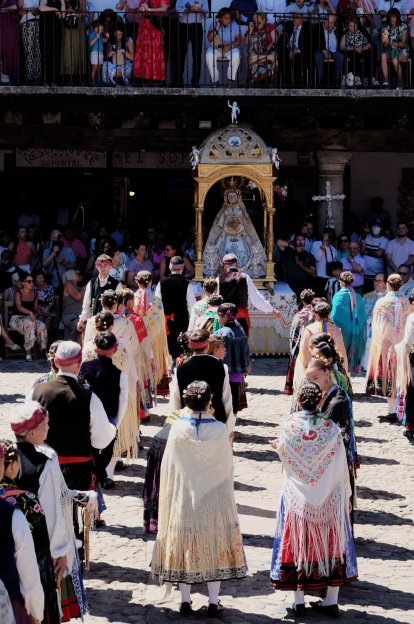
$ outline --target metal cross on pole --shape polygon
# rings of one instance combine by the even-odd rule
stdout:
[[[327,221],[326,226],[328,227],[335,228],[334,224],[332,208],[332,200],[342,200],[346,197],[344,194],[340,194],[332,195],[331,192],[331,183],[328,179],[326,182],[326,195],[316,195],[312,197],[312,200],[317,202],[326,201],[327,203]]]

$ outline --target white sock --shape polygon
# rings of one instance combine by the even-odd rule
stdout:
[[[294,600],[295,606],[299,605],[304,604],[304,591],[302,590],[295,590],[294,593]]]
[[[220,582],[221,581],[210,581],[212,582],[207,582],[208,591],[209,595],[209,604],[213,604],[217,605],[219,600]]]
[[[179,589],[181,593],[181,600],[182,604],[184,602],[191,603],[191,585],[189,584],[183,583],[179,583]]]
[[[397,404],[397,400],[394,398],[389,398],[387,399],[389,411],[390,414],[395,413],[396,413]]]
[[[339,588],[339,587],[328,586],[326,595],[322,602],[322,606],[329,606],[338,604]]]
[[[107,478],[113,479],[115,467],[118,459],[113,457],[110,461],[110,462],[106,468],[107,476]]]

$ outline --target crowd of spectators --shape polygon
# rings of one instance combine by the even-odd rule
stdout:
[[[194,277],[192,232],[177,236],[181,242],[172,241],[167,235],[150,225],[135,240],[127,230],[122,218],[117,218],[110,228],[94,220],[87,229],[79,228],[69,223],[64,226],[55,224],[49,232],[43,229],[38,215],[28,209],[19,216],[14,233],[8,229],[0,229],[0,297],[1,303],[0,332],[6,348],[15,351],[20,346],[29,362],[32,358],[34,346],[45,355],[47,347],[58,335],[67,340],[78,340],[77,326],[82,309],[86,283],[97,274],[96,258],[104,253],[112,259],[110,275],[118,282],[136,292],[138,285],[135,279],[138,272],[145,270],[152,275],[154,288],[160,279],[169,275],[169,262],[164,261],[180,253],[184,258],[186,279]]]
[[[322,84],[347,87],[390,85],[401,88],[411,82],[409,61],[414,51],[414,0],[316,0],[310,3],[300,0],[234,0],[225,7],[226,0],[3,0],[0,5],[0,30],[1,84],[107,84],[184,85],[219,84],[221,67],[227,61],[227,79],[229,85],[316,86]]]
[[[354,277],[353,287],[360,295],[373,291],[375,277],[380,274],[383,276],[397,273],[402,277],[404,284],[401,292],[410,293],[414,285],[412,274],[414,262],[414,234],[409,228],[413,225],[402,221],[398,222],[396,236],[391,228],[391,218],[389,212],[384,209],[382,199],[377,197],[373,200],[371,208],[365,213],[358,227],[349,228],[338,236],[333,228],[326,227],[318,238],[315,234],[315,228],[312,221],[305,221],[299,231],[286,240],[278,239],[275,249],[275,256],[277,260],[277,270],[279,277],[286,280],[299,299],[301,290],[312,288],[319,296],[325,296],[330,303],[334,295],[339,289],[339,276],[342,271],[350,271]]]

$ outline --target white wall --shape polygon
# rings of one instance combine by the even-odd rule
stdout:
[[[395,224],[397,211],[399,207],[398,200],[398,187],[401,177],[403,168],[414,168],[414,153],[389,153],[353,152],[350,166],[351,196],[351,209],[357,214],[363,214],[368,208],[373,197],[378,196],[384,198],[384,208],[390,212]]]

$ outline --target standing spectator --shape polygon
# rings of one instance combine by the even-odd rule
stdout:
[[[182,85],[184,81],[184,68],[189,44],[191,43],[192,53],[192,74],[191,85],[197,87],[200,79],[201,61],[201,55],[204,35],[203,30],[203,18],[209,11],[207,0],[177,0],[176,5],[176,10],[179,15],[179,71],[179,79]]]
[[[135,44],[134,68],[133,72],[135,77],[143,81],[147,81],[153,84],[165,83],[166,72],[164,48],[163,17],[167,15],[167,11],[170,5],[170,0],[139,0],[139,10],[140,20],[138,27],[138,32]]]
[[[403,283],[399,291],[400,295],[408,298],[414,288],[414,279],[412,278],[412,274],[409,266],[404,264],[399,266],[398,273],[401,277],[403,281]]]
[[[350,372],[358,373],[365,348],[367,331],[366,322],[367,320],[363,298],[351,288],[354,281],[354,275],[349,271],[343,271],[340,276],[341,289],[333,298],[332,304],[331,321],[342,330],[343,337],[346,349]]]
[[[141,271],[147,271],[152,273],[153,266],[150,260],[147,259],[147,248],[145,243],[140,242],[134,246],[135,252],[135,257],[128,265],[126,280],[128,286],[135,292],[137,289],[137,285],[135,279],[136,274]]]
[[[102,68],[104,60],[104,45],[107,41],[107,38],[104,32],[104,26],[96,19],[92,24],[92,29],[89,35],[89,47],[91,71],[91,85],[100,84],[102,79]]]
[[[223,340],[226,352],[222,362],[228,366],[229,378],[232,395],[233,413],[236,416],[241,407],[241,400],[244,388],[244,376],[248,373],[250,366],[250,354],[248,340],[246,335],[241,326],[236,319],[238,310],[237,306],[231,303],[223,303],[217,308],[218,320],[221,327],[215,334]]]
[[[332,300],[334,295],[338,292],[340,288],[339,277],[343,269],[343,264],[339,261],[335,261],[327,264],[327,272],[330,276],[326,283],[325,291],[327,300],[330,305],[332,305]]]
[[[139,9],[140,8],[141,0],[120,0],[116,5],[116,11],[121,12],[125,11],[125,16],[126,36],[131,38],[134,42],[136,39],[137,29],[141,17]]]
[[[322,236],[322,240],[317,241],[313,244],[311,253],[313,254],[316,260],[317,278],[317,286],[318,294],[323,295],[325,291],[325,287],[328,277],[326,270],[327,263],[332,262],[336,259],[336,255],[337,251],[334,246],[333,243],[335,239],[335,231],[331,228],[328,227],[323,230]]]
[[[22,290],[15,293],[15,313],[10,317],[9,328],[18,332],[24,336],[24,348],[27,361],[32,361],[31,351],[36,342],[38,343],[42,353],[46,354],[47,344],[47,329],[44,323],[37,318],[38,304],[38,300],[34,291],[34,282],[31,274],[24,274],[22,281]]]
[[[340,261],[349,255],[349,242],[350,242],[348,237],[346,234],[342,234],[338,239],[338,248],[336,254],[336,259]]]
[[[394,7],[388,12],[387,19],[387,24],[382,31],[382,43],[381,66],[383,77],[382,86],[389,86],[389,66],[392,65],[397,75],[397,88],[402,88],[404,85],[402,71],[402,63],[406,63],[409,58],[408,35],[408,29],[407,24],[401,22],[401,15],[399,10]]]
[[[13,245],[14,257],[14,263],[21,269],[26,272],[30,272],[36,257],[36,249],[32,242],[27,241],[27,231],[26,227],[19,227],[17,231],[17,237]]]
[[[40,0],[23,0],[23,5],[22,7],[25,11],[20,19],[21,36],[23,56],[23,75],[25,84],[36,84],[40,82],[41,76],[41,59],[39,29],[39,12],[38,14]]]
[[[1,77],[0,84],[17,83],[19,78],[19,11],[22,7],[22,0],[2,0],[0,4],[0,39],[1,43],[0,50]]]
[[[3,293],[7,290],[12,288],[16,282],[20,283],[23,277],[25,272],[18,267],[13,263],[13,252],[6,249],[1,253],[0,274],[0,293]]]
[[[398,273],[398,267],[404,264],[408,265],[410,268],[414,263],[414,242],[408,238],[408,228],[406,222],[399,222],[397,229],[397,237],[389,242],[385,252],[385,256],[388,267],[388,274],[395,272]]]
[[[240,61],[240,51],[241,39],[239,31],[239,27],[233,19],[231,11],[226,8],[222,8],[218,13],[216,19],[215,27],[208,32],[208,40],[211,45],[206,52],[206,63],[208,67],[212,83],[218,86],[219,79],[218,64],[218,60],[228,60],[228,64],[227,77],[230,85],[235,84]]]
[[[62,41],[62,26],[63,16],[66,9],[64,0],[40,0],[40,36],[41,52],[43,63],[43,80],[48,84],[54,84],[61,81],[61,63]]]
[[[64,340],[71,340],[77,342],[79,341],[79,335],[77,327],[82,308],[82,304],[85,292],[85,288],[79,285],[82,279],[82,275],[73,269],[65,272],[62,279],[63,283],[63,289],[62,308],[61,321],[64,327]]]
[[[87,258],[87,252],[85,246],[80,239],[76,237],[75,229],[69,225],[65,227],[63,232],[64,236],[63,240],[65,248],[70,248],[73,252],[76,258],[77,265],[81,265],[85,263]]]
[[[342,259],[343,269],[352,273],[354,277],[353,287],[356,292],[358,292],[362,297],[363,291],[365,262],[359,252],[359,243],[355,242],[350,242],[349,247],[349,256]]]
[[[62,278],[65,271],[75,268],[76,262],[76,258],[72,249],[64,246],[62,234],[59,230],[52,230],[50,238],[50,242],[44,250],[42,265],[47,275],[50,277],[51,283],[55,290],[56,294],[61,293],[62,287]]]
[[[287,281],[288,284],[295,294],[299,304],[300,300],[300,294],[303,290],[313,288],[316,275],[316,261],[313,255],[305,250],[305,237],[298,233],[294,238],[293,244],[294,248],[289,246],[284,253],[285,257],[285,266]]]
[[[370,231],[361,243],[361,249],[364,256],[365,266],[365,274],[364,291],[369,293],[372,289],[374,277],[377,273],[383,273],[384,269],[384,259],[385,253],[388,243],[388,239],[384,236],[381,235],[381,224],[377,220],[371,227]]]
[[[87,64],[85,23],[83,18],[86,8],[87,0],[65,0],[66,14],[63,20],[63,29],[62,48],[61,71],[62,75],[69,79],[70,82],[82,83],[86,76],[87,70]]]
[[[401,276],[392,273],[387,280],[387,294],[378,301],[373,309],[372,332],[372,337],[367,369],[367,382],[366,391],[368,395],[387,397],[389,412],[388,418],[392,421],[396,421],[397,403],[397,362],[395,346],[403,340],[406,321],[411,311],[410,302],[405,298],[400,296],[399,291],[403,282]]]
[[[26,228],[30,225],[33,224],[41,226],[41,221],[39,215],[33,211],[33,209],[29,204],[27,208],[24,208],[20,215],[18,219],[18,227],[22,227]],[[25,203],[27,203],[29,199],[25,198]]]

